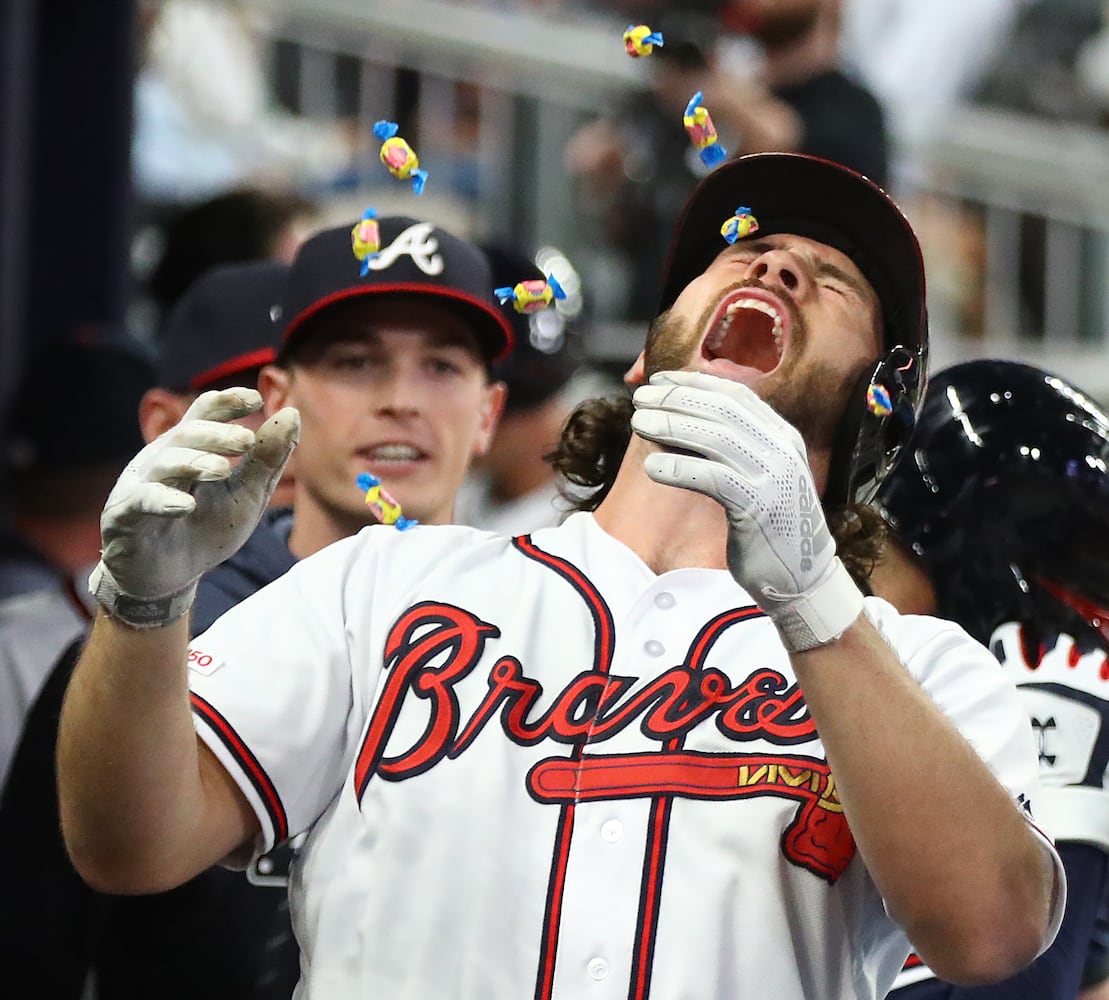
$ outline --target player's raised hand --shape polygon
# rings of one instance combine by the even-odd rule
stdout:
[[[862,596],[836,555],[836,545],[828,528],[808,464],[806,448],[800,433],[746,386],[700,372],[664,372],[655,375],[635,392],[632,427],[640,436],[672,450],[653,452],[645,461],[646,472],[654,482],[685,488],[712,498],[724,506],[729,526],[727,561],[733,577],[774,621],[788,649],[795,652],[824,644],[840,636],[862,611]]]
[[[281,410],[255,432],[229,421],[256,411],[262,404],[260,393],[251,389],[238,388],[201,393],[178,423],[145,447],[127,466],[109,495],[101,517],[102,557],[89,579],[90,590],[112,616],[135,628],[156,627],[169,623],[189,611],[199,577],[235,552],[253,531],[272,494],[299,435],[299,414],[292,407]],[[228,457],[243,456],[234,468]]]

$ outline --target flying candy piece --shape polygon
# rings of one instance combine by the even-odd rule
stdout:
[[[867,389],[867,406],[869,411],[877,416],[882,417],[890,415],[893,409],[890,395],[884,386],[873,382]]]
[[[380,152],[380,159],[395,177],[402,180],[411,178],[415,194],[421,194],[428,175],[426,171],[419,168],[418,157],[405,140],[397,135],[399,127],[396,123],[383,120],[377,122],[373,127],[373,134],[383,142]]]
[[[517,283],[514,287],[507,286],[494,289],[494,294],[502,305],[510,299],[516,312],[523,314],[530,314],[546,308],[556,299],[561,300],[567,297],[565,292],[552,274],[545,281],[541,279],[530,279]]]
[[[652,54],[654,45],[664,46],[663,35],[659,32],[652,32],[647,25],[630,25],[624,33],[623,38],[627,54],[631,57],[636,58]]]
[[[725,221],[721,227],[721,233],[728,244],[732,244],[738,239],[748,236],[758,231],[759,227],[757,219],[752,215],[749,207],[741,206],[736,209],[734,215]]]
[[[377,214],[373,208],[367,208],[360,220],[351,230],[352,249],[355,257],[363,262],[360,274],[364,276],[368,273],[371,260],[378,255],[380,248],[380,228],[376,220]]]
[[[702,106],[703,92],[697,91],[688,103],[683,119],[684,126],[693,143],[700,151],[700,158],[706,166],[715,166],[727,156],[726,151],[720,146],[716,130],[708,111]]]
[[[405,530],[417,524],[418,520],[402,517],[401,506],[380,486],[380,479],[369,473],[361,473],[357,478],[357,485],[365,494],[365,502],[374,512],[380,522],[385,525],[393,525],[399,530]]]

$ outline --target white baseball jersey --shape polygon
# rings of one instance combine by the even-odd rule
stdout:
[[[1109,656],[1103,648],[1080,650],[1070,635],[1056,635],[1049,648],[1032,648],[1018,623],[1005,623],[994,630],[989,646],[1017,689],[1038,741],[1041,788],[1037,811],[1058,841],[1091,844],[1109,853],[1109,678]],[[927,967],[914,962],[897,977],[896,990],[934,976]]]
[[[557,998],[869,998],[883,996],[910,950],[857,855],[822,748],[775,628],[724,570],[683,569],[658,575],[584,513],[517,541],[458,526],[391,531],[374,527],[324,550],[225,615],[190,648],[197,729],[254,805],[263,831],[255,850],[308,830],[290,889],[294,926],[303,950],[300,998],[511,1000]],[[1036,751],[1027,718],[996,661],[957,627],[931,619],[900,617],[887,603],[868,598],[867,607],[909,669],[961,729],[1014,796],[1031,805],[1037,794]]]

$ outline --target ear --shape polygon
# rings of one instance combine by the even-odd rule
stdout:
[[[486,386],[479,412],[480,422],[472,457],[479,457],[487,454],[490,448],[507,399],[507,387],[504,382],[496,381]]]
[[[645,372],[645,352],[641,351],[633,363],[624,374],[623,379],[624,383],[630,388],[634,388],[645,383],[646,379]]]
[[[140,430],[145,441],[149,443],[177,424],[183,416],[194,397],[186,394],[179,394],[161,387],[152,387],[145,392],[139,403],[138,416]]]
[[[258,382],[258,390],[263,397],[263,409],[266,417],[271,416],[289,403],[293,379],[292,373],[288,370],[277,365],[267,364],[259,371]]]

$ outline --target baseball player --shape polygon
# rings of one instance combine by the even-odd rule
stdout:
[[[450,500],[471,454],[483,448],[502,390],[489,375],[489,360],[506,349],[512,332],[492,296],[493,280],[479,248],[428,222],[392,216],[380,220],[381,251],[364,276],[351,252],[350,226],[324,230],[306,241],[292,265],[256,261],[214,268],[194,285],[170,313],[158,345],[158,386],[145,394],[138,412],[146,441],[175,425],[200,389],[238,385],[247,375],[277,407],[291,395],[302,412],[326,414],[326,419],[303,422],[301,455],[310,451],[291,509],[275,508],[280,485],[253,535],[241,548],[202,579],[190,614],[194,633],[296,563],[289,544],[298,518],[308,527],[307,545],[319,547],[375,519],[356,490],[335,510],[327,501],[336,481],[349,488],[369,451],[372,465],[421,522],[450,517]],[[35,970],[38,984],[58,998],[79,996],[91,964],[100,1000],[157,994],[160,1000],[197,995],[203,989],[210,1000],[289,1000],[299,974],[299,954],[287,916],[287,870],[295,841],[258,858],[244,873],[213,867],[169,893],[119,899],[90,893],[68,865],[58,829],[53,770],[58,712],[78,649],[70,649],[56,666],[33,712],[19,760],[18,792],[0,803],[0,848],[9,847],[38,864],[25,868],[0,938],[0,967]],[[98,557],[100,500],[92,523],[93,564]],[[397,461],[404,446],[417,453],[414,461]],[[104,481],[104,496],[124,461]],[[288,325],[294,332],[281,343],[280,330]],[[262,411],[255,412],[251,429],[262,424]],[[332,361],[341,347],[343,364]]]
[[[1109,757],[1109,557],[1104,540],[1109,532],[1109,416],[1072,384],[1036,367],[1007,361],[979,360],[951,367],[931,381],[908,457],[885,482],[879,497],[899,543],[914,552],[925,575],[921,592],[946,616],[989,647],[1016,685],[1038,743],[1042,791],[1040,811],[1057,838],[1070,889],[1065,917],[1054,945],[1021,974],[994,987],[965,990],[937,980],[926,966],[913,959],[898,980],[897,1000],[974,997],[983,1000],[1076,998],[1081,987],[1101,904],[1109,887],[1109,788],[1105,788]],[[875,592],[887,596],[881,575]]]
[[[255,434],[222,423],[261,401],[247,389],[202,396],[179,426],[135,457],[104,508],[104,555],[89,584],[103,608],[68,690],[59,735],[59,798],[68,848],[85,879],[114,891],[145,892],[175,884],[215,861],[237,866],[295,834],[308,833],[289,891],[303,961],[299,997],[883,997],[913,944],[940,974],[964,983],[1000,979],[1031,961],[1054,937],[1065,893],[1057,854],[1032,821],[1039,798],[1035,746],[1016,693],[986,649],[941,620],[902,618],[884,601],[864,598],[841,562],[825,511],[869,495],[912,422],[926,337],[923,274],[917,239],[882,190],[843,167],[786,153],[736,159],[709,175],[692,196],[676,231],[630,425],[590,426],[600,439],[629,438],[622,461],[609,463],[594,502],[558,526],[513,539],[454,525],[363,531],[306,559],[188,643],[185,618],[196,578],[248,533],[297,438],[297,412],[281,410]],[[721,245],[720,225],[742,203],[760,218],[758,239]],[[889,406],[867,410],[865,385],[884,381]],[[562,447],[587,450],[590,436],[573,420]],[[245,456],[230,474],[225,454]]]
[[[294,259],[280,304],[284,330],[274,363],[262,367],[257,384],[270,414],[289,404],[300,412],[302,437],[292,510],[265,517],[248,542],[201,581],[192,614],[194,633],[202,630],[228,609],[284,572],[297,560],[378,520],[361,491],[351,488],[361,471],[374,474],[408,517],[426,524],[451,523],[457,491],[472,460],[489,450],[507,389],[490,367],[513,346],[513,327],[493,298],[489,261],[479,247],[428,221],[393,215],[377,220],[381,247],[362,270],[352,253],[350,225],[324,229],[305,241]]]

